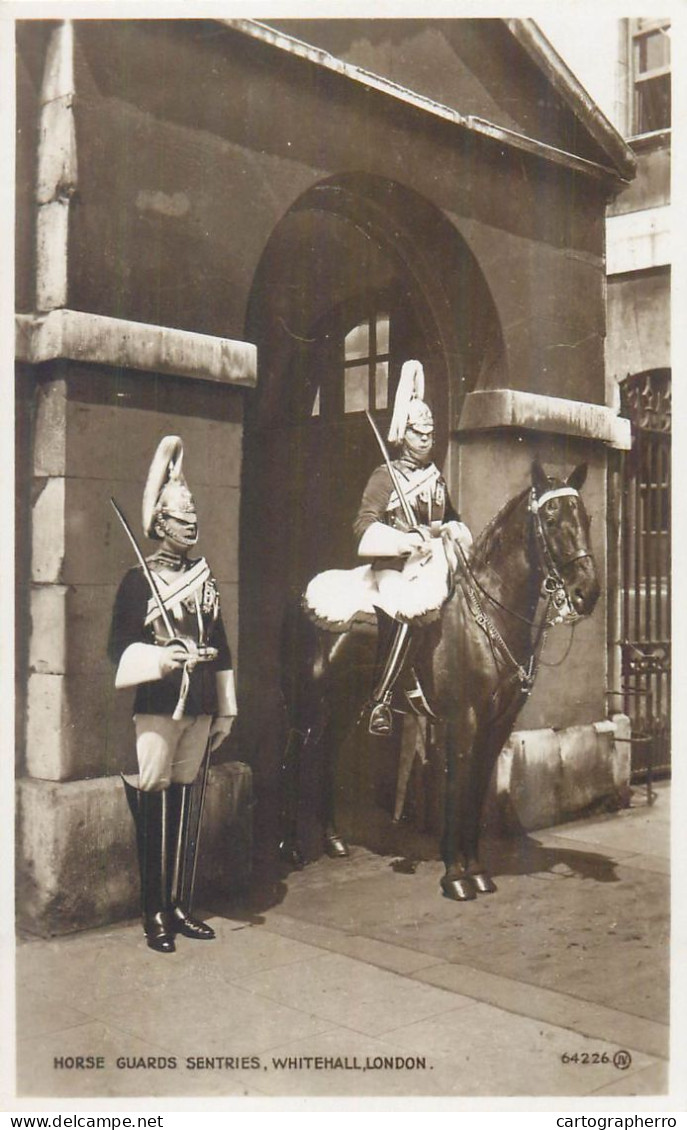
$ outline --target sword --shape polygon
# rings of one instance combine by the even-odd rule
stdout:
[[[126,518],[113,497],[110,501],[128,537],[145,577],[171,642],[177,643],[189,653],[189,660],[192,659],[191,651],[184,640],[176,636],[170,619],[153,575],[139,547]],[[190,683],[190,677],[188,667],[188,660],[183,666],[182,679],[178,701],[172,716],[173,720],[179,720],[183,716]]]
[[[175,633],[161,597],[160,593],[152,573],[139,547],[126,518],[113,497],[111,497],[110,501],[130,541],[150,589],[170,639],[175,639]]]
[[[377,440],[380,449],[393,486],[400,501],[401,507],[406,521],[411,528],[417,528],[417,520],[407,499],[401,486],[400,481],[393,466],[387,451],[384,441],[370,412],[366,408],[365,412]]]

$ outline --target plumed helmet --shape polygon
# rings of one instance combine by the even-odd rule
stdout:
[[[159,535],[155,529],[156,518],[163,512],[173,517],[184,518],[196,515],[195,502],[182,472],[183,446],[181,438],[177,436],[165,436],[160,442],[152,459],[143,495],[142,508],[142,521],[144,533],[150,538],[159,539]]]
[[[432,431],[434,427],[432,412],[423,399],[425,382],[422,364],[416,360],[409,360],[403,364],[394,402],[394,407],[388,437],[390,443],[402,443],[407,427],[411,426],[418,431],[428,433]]]

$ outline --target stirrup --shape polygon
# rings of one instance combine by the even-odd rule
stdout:
[[[378,736],[387,736],[391,733],[393,725],[393,719],[391,710],[387,702],[382,701],[375,704],[371,712],[369,721],[368,730],[371,735]]]

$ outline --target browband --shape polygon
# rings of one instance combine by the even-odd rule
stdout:
[[[564,496],[572,496],[579,497],[579,492],[575,489],[569,486],[548,490],[538,498],[533,496],[531,502],[531,509],[535,511],[548,501],[554,498]]]

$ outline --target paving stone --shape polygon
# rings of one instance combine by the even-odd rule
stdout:
[[[462,1094],[551,1095],[585,1095],[599,1086],[613,1084],[620,1074],[611,1061],[617,1045],[587,1038],[541,1021],[511,1014],[483,1003],[446,1013],[387,1034],[387,1038],[406,1050],[450,1059],[462,1080]],[[634,1061],[641,1067],[651,1064],[650,1058],[639,1052]],[[578,1055],[578,1061],[564,1064],[561,1057]]]
[[[154,983],[162,993],[178,978],[180,969],[192,958],[191,950],[180,946],[174,955],[159,955],[147,947],[140,924],[110,933],[96,931],[65,938],[23,944],[17,948],[16,973],[18,995],[22,1000],[26,989],[33,990],[49,1001],[60,1001],[71,1004],[81,1002],[91,1016],[99,1000],[144,990]],[[113,968],[117,968],[117,977],[113,977]]]
[[[37,991],[25,988],[17,996],[16,1025],[17,1035],[19,1039],[61,1031],[84,1023],[89,1019],[88,1014],[64,1003],[45,998]]]
[[[97,1016],[110,1027],[118,1029],[146,1042],[155,1043],[170,1054],[194,1056],[257,1054],[281,1041],[284,1031],[296,1038],[310,1036],[327,1030],[332,1024],[316,1014],[310,1006],[306,995],[291,1008],[274,999],[225,982],[220,985],[212,971],[205,977],[181,973],[162,995],[155,984],[147,991],[134,994],[127,993],[98,1002]],[[259,976],[283,978],[281,970]]]
[[[665,1095],[669,1089],[669,1071],[667,1063],[655,1063],[636,1071],[631,1069],[618,1078],[616,1082],[598,1088],[592,1093],[599,1096],[612,1095],[618,1096]]]
[[[278,970],[247,978],[242,981],[243,988],[294,1007],[305,1005],[315,1015],[366,1034],[375,1035],[396,1027],[402,1022],[434,1015],[457,1007],[456,996],[442,990],[409,981],[403,977],[336,954],[327,954],[290,970],[288,980]]]
[[[301,922],[281,913],[275,913],[268,917],[270,929],[311,943],[321,948],[335,951],[397,973],[410,974],[430,964],[434,964],[433,959],[408,949],[381,942],[355,934],[351,935],[315,924]]]
[[[414,978],[498,1006],[504,1010],[548,1022],[582,1035],[613,1041],[618,1046],[639,1050],[648,1055],[668,1057],[669,1049],[669,1031],[668,1027],[576,998],[562,993],[534,987],[530,985],[456,964],[443,963],[415,972]]]
[[[289,976],[289,966],[317,958],[321,951],[314,946],[277,934],[263,926],[242,925],[212,916],[210,921],[217,934],[216,941],[206,944],[190,944],[186,964],[187,969],[195,975],[207,976],[211,970],[219,979],[241,984],[244,978],[254,973],[278,969],[281,976]],[[177,944],[179,949],[185,943],[181,940]]]

